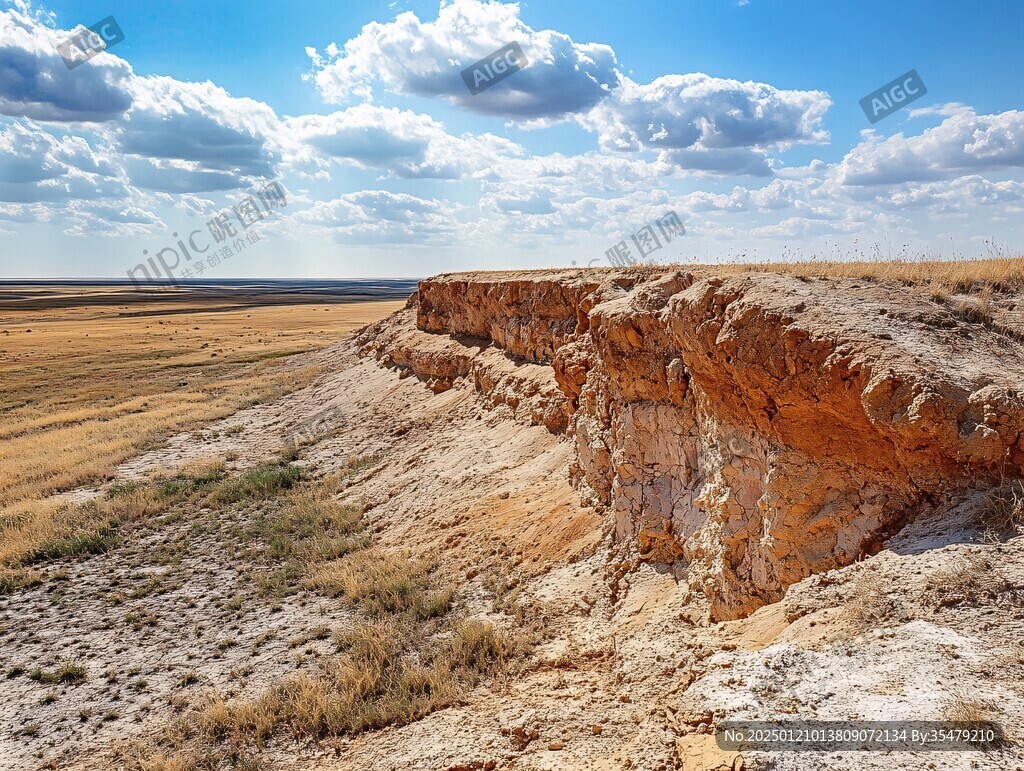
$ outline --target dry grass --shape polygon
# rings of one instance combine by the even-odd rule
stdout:
[[[715,266],[713,272],[718,275],[734,275],[749,272],[775,272],[808,278],[843,278],[900,284],[943,305],[961,322],[979,324],[1003,333],[1021,331],[1018,324],[1006,325],[1002,316],[1013,313],[1013,305],[1004,309],[1006,295],[1018,295],[1024,288],[1024,258],[1008,256],[999,249],[989,249],[995,256],[986,259],[968,260],[942,260],[905,258],[849,261],[833,260],[814,260],[790,263],[742,264]]]
[[[302,386],[316,376],[313,368],[295,369],[286,357],[328,344],[355,328],[382,317],[402,305],[394,302],[286,306],[208,307],[193,299],[174,303],[68,307],[57,309],[0,311],[0,355],[4,372],[0,389],[0,509],[109,476],[120,462],[176,432],[195,427]]]
[[[267,768],[262,753],[271,742],[285,738],[322,741],[416,720],[435,710],[462,701],[469,690],[485,678],[506,677],[509,661],[523,654],[526,642],[511,638],[488,622],[439,616],[451,603],[451,591],[434,591],[427,580],[430,570],[425,564],[401,560],[371,547],[334,563],[332,586],[372,617],[334,635],[337,654],[321,658],[316,672],[293,674],[254,699],[230,701],[215,693],[147,740],[130,743],[118,749],[116,760],[124,767],[137,771],[194,771],[226,767],[256,769]],[[324,517],[294,517],[286,520],[319,531]],[[431,598],[445,597],[443,608]],[[424,607],[434,607],[436,612],[422,613]]]
[[[292,490],[280,500],[278,506],[263,506],[253,514],[247,537],[254,545],[247,556],[248,561],[271,563],[274,569],[261,572],[258,581],[258,593],[262,596],[282,597],[294,593],[324,564],[369,546],[369,538],[363,532],[362,509],[338,502],[336,495],[339,479],[329,478],[322,481],[306,483]]]
[[[389,614],[410,612],[419,621],[442,615],[448,611],[452,598],[451,590],[430,591],[428,578],[433,566],[429,561],[411,559],[405,556],[386,553],[376,549],[367,549],[319,567],[307,582],[310,588],[332,597],[344,597],[368,616],[374,618]]]
[[[893,614],[893,606],[892,601],[883,588],[872,581],[859,580],[856,584],[852,595],[845,606],[847,614],[857,627],[862,630],[878,627],[887,622]]]
[[[995,721],[1000,716],[1001,710],[996,702],[980,697],[976,691],[961,687],[953,689],[942,713],[942,719],[955,723],[968,723],[980,728],[979,724],[984,724],[996,730],[996,739],[986,748],[995,749],[1010,744],[1018,743],[1015,733],[1004,733],[1004,726]]]
[[[976,290],[1017,288],[1024,285],[1024,257],[997,256],[985,259],[936,260],[932,259],[888,259],[845,261],[835,260],[813,260],[788,263],[730,264],[713,266],[714,271],[722,276],[750,272],[773,272],[808,277],[830,277],[892,282],[929,287],[937,292],[954,293]]]
[[[637,265],[625,268],[605,267],[578,268],[571,272],[626,272],[649,273],[675,269],[692,271],[701,275],[729,276],[750,273],[777,273],[813,278],[844,278],[872,281],[883,281],[932,288],[939,293],[979,292],[988,287],[996,291],[1018,289],[1024,285],[1024,257],[1012,255],[1004,248],[989,242],[987,249],[989,256],[982,258],[964,258],[958,255],[951,259],[936,258],[929,255],[911,256],[906,248],[893,257],[879,244],[867,254],[860,250],[829,257],[805,259],[790,259],[796,255],[785,253],[782,261],[747,263],[745,254],[723,263],[680,263]],[[529,278],[530,274],[551,273],[550,267],[543,269],[507,271],[472,271],[472,275],[488,278],[505,274]],[[464,272],[444,275],[465,276]]]
[[[410,559],[374,548],[363,531],[362,511],[338,502],[336,493],[348,474],[371,465],[358,457],[345,466],[340,476],[298,484],[254,511],[248,537],[256,543],[252,558],[291,567],[305,576],[308,587],[349,601],[359,617],[353,626],[334,633],[335,653],[319,657],[316,670],[290,675],[253,698],[231,700],[215,692],[144,740],[129,742],[115,750],[116,766],[137,771],[194,771],[223,768],[270,769],[264,751],[269,744],[288,739],[330,742],[344,736],[419,719],[433,711],[464,700],[468,691],[486,678],[507,678],[509,662],[520,658],[531,643],[523,636],[510,637],[487,621],[459,618],[451,611],[454,589],[435,585],[439,572],[431,562]],[[331,635],[328,626],[314,626],[291,642],[297,646]],[[232,480],[220,480],[206,495],[213,501]]]
[[[429,648],[417,648],[416,630],[391,619],[381,619],[358,626],[338,638],[342,654],[324,659],[317,674],[300,674],[290,677],[255,700],[230,702],[215,693],[189,713],[164,728],[152,744],[140,743],[121,748],[118,758],[130,769],[141,771],[208,769],[224,767],[265,768],[259,753],[286,729],[290,738],[324,740],[391,725],[408,723],[461,700],[466,691],[483,677],[503,671],[510,649],[505,635],[486,622],[468,621],[456,623],[449,638]]]
[[[964,690],[955,690],[952,694],[943,711],[943,719],[954,722],[966,722],[970,723],[983,722],[991,719],[996,711],[995,705],[986,700],[980,699],[974,694]]]
[[[993,489],[988,495],[979,510],[976,523],[987,542],[997,542],[1024,533],[1024,482],[1017,480]]]
[[[999,572],[984,553],[971,551],[955,557],[948,565],[934,572],[927,578],[924,593],[925,600],[937,607],[951,607],[963,605],[977,605],[995,601],[1013,587],[1003,574]]]
[[[143,520],[165,509],[174,502],[188,495],[206,493],[225,477],[223,463],[216,461],[201,461],[187,465],[170,476],[157,478],[150,483],[122,482],[112,486],[106,497],[79,503],[52,500],[42,501],[27,501],[5,509],[0,516],[0,591],[22,588],[34,573],[28,566],[56,559],[104,552],[118,543],[122,526]]]
[[[0,311],[0,359],[4,363],[0,389],[0,592],[30,586],[39,576],[24,567],[50,558],[102,551],[117,542],[117,525],[148,516],[171,499],[209,488],[224,477],[223,467],[188,469],[153,486],[115,483],[110,498],[81,506],[44,499],[47,495],[109,477],[120,462],[177,431],[198,426],[264,400],[270,400],[311,381],[317,371],[311,367],[296,369],[286,357],[324,345],[357,327],[387,314],[402,304],[393,302],[232,308],[202,306],[198,300],[153,304],[77,306],[70,296],[64,309]],[[271,488],[287,488],[295,471],[263,471],[232,483],[221,491],[225,501],[263,495]]]
[[[362,513],[358,508],[340,503],[335,496],[336,488],[334,480],[329,479],[305,485],[295,490],[285,499],[281,508],[270,512],[260,512],[255,527],[266,543],[270,559],[281,561],[294,559],[318,564],[327,560],[336,559],[366,546],[369,540],[361,534],[363,528]]]
[[[877,575],[867,573],[860,576],[853,585],[852,589],[843,607],[843,613],[846,623],[837,639],[849,639],[902,619],[905,615],[905,609],[897,599],[890,597]]]
[[[36,586],[43,582],[44,576],[37,571],[25,569],[0,568],[0,594],[4,594]]]

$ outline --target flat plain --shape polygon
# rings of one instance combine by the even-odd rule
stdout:
[[[269,293],[249,287],[174,291],[143,295],[122,286],[40,285],[0,285],[0,517],[5,537],[0,544],[0,564],[11,564],[34,545],[58,534],[51,527],[56,502],[40,503],[45,496],[104,478],[129,456],[156,446],[169,436],[299,388],[318,374],[313,360],[293,361],[297,355],[312,352],[401,306],[401,301],[345,297],[325,300],[302,291]]]

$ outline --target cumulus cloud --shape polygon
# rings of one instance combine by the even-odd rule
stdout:
[[[893,187],[867,188],[864,192],[871,195],[859,195],[858,200],[866,200],[886,208],[898,210],[931,207],[938,213],[951,213],[960,211],[968,206],[987,206],[1018,203],[1024,198],[1024,183],[1009,180],[994,182],[977,175],[972,175],[949,180],[919,184],[904,184]]]
[[[513,142],[490,134],[453,136],[445,131],[443,124],[426,115],[367,104],[362,104],[326,116],[309,115],[286,119],[283,134],[287,139],[294,159],[320,162],[347,161],[364,168],[380,168],[405,178],[458,179],[490,172],[503,161],[525,154],[523,149]]]
[[[600,145],[605,151],[632,152],[643,150],[665,151],[667,160],[684,168],[707,171],[761,175],[771,173],[765,149],[784,149],[799,143],[823,143],[829,139],[822,126],[823,116],[831,104],[829,96],[823,91],[779,90],[765,83],[743,82],[694,73],[685,75],[666,75],[645,86],[624,78],[611,97],[580,118],[581,124],[597,133]]]
[[[70,71],[57,52],[56,45],[73,33],[52,29],[26,13],[15,10],[0,11],[0,114],[44,121],[76,121],[99,122],[114,120],[123,114],[132,104],[128,84],[133,76],[130,66],[118,57],[103,52],[85,65]]]
[[[782,164],[778,155],[795,146],[829,142],[823,119],[832,102],[825,91],[784,89],[701,74],[668,74],[641,85],[622,74],[612,48],[525,25],[518,5],[484,0],[442,1],[435,21],[404,12],[392,22],[370,24],[341,47],[312,52],[312,79],[327,101],[371,100],[381,93],[439,98],[471,112],[508,117],[520,128],[540,128],[558,121],[576,121],[560,137],[592,132],[585,150],[536,156],[501,135],[450,132],[457,121],[364,101],[329,114],[279,118],[267,103],[233,96],[213,83],[186,83],[167,77],[135,75],[125,61],[106,53],[69,72],[55,49],[70,34],[22,0],[10,0],[16,8],[0,15],[0,116],[0,178],[0,222],[20,224],[46,220],[73,237],[143,234],[159,227],[156,213],[205,218],[259,177],[277,177],[282,170],[314,184],[304,195],[289,195],[291,214],[276,221],[291,234],[323,234],[345,244],[528,248],[589,245],[597,253],[672,209],[687,222],[686,244],[770,240],[801,243],[870,233],[911,234],[938,221],[975,228],[1013,217],[1024,208],[1024,183],[1005,178],[1024,165],[1024,112],[980,115],[961,103],[914,107],[905,114],[934,128],[885,138],[872,130],[839,162],[813,161],[800,168]],[[470,95],[459,70],[514,40],[524,48],[530,66],[476,96]],[[313,204],[310,197],[338,195],[330,180],[338,169],[379,172],[376,187],[401,179],[403,193],[369,189]],[[710,176],[754,176],[754,184],[722,188]],[[451,202],[421,192],[444,188]]]
[[[24,8],[0,12],[0,114],[49,122],[90,122],[98,124],[93,131],[111,140],[117,163],[127,171],[131,184],[141,188],[180,193],[242,188],[254,177],[273,177],[277,166],[280,123],[271,108],[259,101],[234,97],[211,83],[184,83],[168,77],[137,77],[126,62],[105,52],[70,71],[57,53],[56,45],[72,33],[52,28]],[[81,179],[40,186],[39,194],[72,196],[81,188]],[[73,168],[113,176],[112,170],[89,169],[82,160],[57,158]],[[14,173],[20,155],[9,148],[4,162],[9,174]],[[82,140],[78,149],[89,157],[88,148]],[[74,150],[65,137],[63,153]],[[45,162],[40,173],[57,167]],[[114,163],[112,154],[105,161]]]
[[[1024,167],[1024,113],[1015,110],[993,115],[976,115],[973,110],[962,108],[954,111],[940,125],[925,130],[922,134],[908,137],[901,133],[884,139],[874,132],[868,132],[865,140],[850,151],[834,171],[838,184],[855,186],[896,184],[905,182],[937,180],[974,172]]]
[[[123,198],[127,191],[115,166],[103,151],[95,150],[81,137],[65,136],[59,139],[35,125],[16,123],[0,127],[0,201],[27,203],[73,199],[95,199],[105,197]]]
[[[854,234],[865,230],[864,222],[856,220],[840,218],[804,217],[799,216],[787,218],[775,224],[752,228],[748,234],[755,238],[789,238],[800,237]]]
[[[89,204],[75,203],[69,207],[70,226],[63,231],[67,235],[78,237],[90,237],[95,236],[110,237],[136,235],[155,232],[161,225],[159,218],[153,213],[137,205],[117,206],[103,203]]]
[[[650,162],[622,156],[611,156],[594,153],[571,155],[555,153],[547,155],[509,159],[493,170],[493,185],[501,186],[507,183],[528,185],[556,192],[563,196],[581,196],[594,191],[617,193],[639,189],[648,189],[652,186],[661,184],[675,170],[668,164],[660,161]]]
[[[342,103],[352,98],[371,99],[375,83],[394,93],[445,98],[471,111],[528,120],[556,118],[585,111],[604,98],[619,80],[614,52],[608,45],[575,43],[568,35],[551,30],[535,31],[519,19],[519,5],[477,0],[453,0],[441,4],[436,21],[423,22],[412,12],[401,13],[392,23],[371,23],[340,48],[333,44],[322,53],[307,48],[313,64],[312,78],[327,102]],[[530,65],[475,96],[470,93],[459,72],[496,51],[512,41],[520,44]]]
[[[133,103],[116,133],[119,151],[143,161],[129,163],[132,182],[140,187],[179,192],[198,192],[242,187],[253,177],[272,177],[279,157],[274,145],[279,128],[278,116],[265,104],[252,99],[231,97],[225,90],[210,83],[186,83],[166,77],[145,77],[132,80]]]
[[[627,194],[610,197],[588,195],[566,200],[553,200],[545,193],[521,188],[515,192],[502,194],[494,193],[485,195],[481,201],[481,209],[489,215],[481,217],[463,229],[463,237],[467,242],[514,243],[521,245],[524,239],[544,239],[532,241],[538,247],[547,244],[570,244],[598,237],[617,240],[640,229],[656,216],[661,217],[668,208],[669,196],[662,190],[635,191]]]
[[[555,210],[552,200],[552,195],[549,191],[537,190],[522,190],[503,194],[492,194],[483,196],[480,202],[481,208],[492,206],[504,214],[553,214]]]
[[[708,174],[741,175],[763,177],[773,175],[772,162],[767,153],[763,150],[751,148],[731,148],[722,150],[714,149],[702,149],[672,150],[662,154],[664,160],[683,169]]]
[[[52,209],[42,204],[0,204],[0,220],[19,223],[40,222],[49,221],[53,215]]]
[[[133,186],[146,190],[174,194],[227,191],[239,188],[243,183],[239,177],[230,171],[220,171],[203,168],[199,163],[174,160],[164,160],[127,156],[122,159],[122,166],[129,177]]]
[[[447,202],[380,190],[368,190],[342,196],[330,201],[315,203],[312,207],[290,217],[291,223],[296,226],[310,226],[318,230],[328,232],[339,242],[354,244],[393,244],[422,243],[451,236],[457,229],[454,208]]]
[[[823,91],[780,90],[767,84],[715,78],[704,74],[666,75],[647,85],[635,83],[619,71],[613,49],[597,43],[579,44],[560,32],[534,30],[520,19],[520,5],[477,0],[442,2],[436,21],[423,22],[412,12],[400,14],[392,23],[371,23],[340,48],[333,44],[323,53],[308,49],[313,62],[312,77],[327,102],[343,102],[352,98],[371,99],[375,84],[395,93],[444,98],[470,111],[514,118],[528,127],[544,126],[555,120],[572,117],[597,134],[602,150],[624,152],[661,151],[666,161],[686,169],[716,174],[769,175],[773,171],[767,150],[782,150],[798,143],[821,143],[829,139],[820,122],[831,101]],[[469,93],[459,71],[512,41],[521,44],[530,65],[475,96]]]

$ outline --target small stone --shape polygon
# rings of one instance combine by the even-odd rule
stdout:
[[[563,750],[564,744],[559,741],[555,741],[548,744],[548,749],[554,751]]]
[[[603,731],[603,726],[598,725],[591,726],[591,730],[594,735],[600,735]]]

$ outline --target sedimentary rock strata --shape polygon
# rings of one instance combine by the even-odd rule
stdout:
[[[735,618],[782,597],[786,587],[808,575],[847,564],[880,548],[880,544],[940,496],[1023,474],[1024,465],[1024,347],[1013,328],[989,323],[912,287],[847,279],[819,279],[764,272],[717,277],[708,269],[676,270],[557,271],[510,274],[454,274],[423,281],[407,309],[365,331],[361,342],[384,364],[416,375],[437,392],[461,385],[475,388],[489,406],[506,405],[519,418],[543,425],[575,445],[572,480],[583,500],[614,513],[615,533],[649,561],[671,563],[707,596],[714,619]]]

